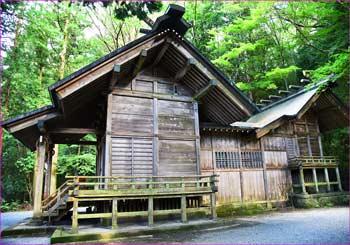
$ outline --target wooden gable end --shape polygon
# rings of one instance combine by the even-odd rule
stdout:
[[[192,98],[190,89],[180,82],[176,82],[161,66],[151,66],[140,71],[134,79],[116,83],[108,100],[107,129],[106,135],[107,159],[105,168],[107,172],[104,174],[116,176],[120,175],[149,176],[153,175],[160,176],[176,175],[182,176],[199,174],[199,127],[197,102]]]

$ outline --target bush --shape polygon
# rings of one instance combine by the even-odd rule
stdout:
[[[16,201],[14,202],[10,202],[2,201],[1,206],[1,212],[3,212],[18,211],[20,208],[20,204]]]

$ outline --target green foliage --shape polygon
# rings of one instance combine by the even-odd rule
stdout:
[[[17,201],[11,202],[7,202],[3,200],[1,204],[1,212],[7,212],[14,211],[18,211],[20,207],[20,203]]]
[[[339,86],[333,89],[344,102],[348,101],[348,72],[349,42],[346,37],[349,25],[346,19],[349,11],[347,3],[335,2],[206,2],[191,1],[182,3],[186,9],[184,18],[194,25],[185,36],[215,64],[220,68],[246,93],[256,101],[291,84],[295,84],[302,77],[301,70],[308,70],[313,82],[333,72]],[[135,39],[144,19],[151,13],[158,15],[163,3],[157,2],[137,2],[116,1],[100,3],[63,2],[37,3],[26,4],[22,2],[2,1],[2,21],[1,30],[3,41],[1,47],[3,56],[2,85],[2,119],[6,119],[51,103],[47,87],[58,80],[111,51]],[[30,200],[35,154],[31,152],[6,132],[3,132],[2,179],[2,195],[8,202]],[[95,174],[95,148],[87,146],[61,146],[59,151],[59,161],[58,172],[60,177],[77,172],[83,175]],[[338,129],[323,135],[324,149],[326,155],[336,155],[340,158],[342,179],[347,181],[349,141],[347,129]],[[65,27],[67,28],[68,38],[64,39]],[[350,185],[344,181],[343,186]],[[62,62],[62,55],[66,59]]]

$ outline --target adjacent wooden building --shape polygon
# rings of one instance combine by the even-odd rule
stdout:
[[[157,19],[152,28],[145,35],[48,87],[53,104],[2,122],[3,127],[30,149],[37,151],[34,181],[34,217],[61,216],[73,206],[73,230],[78,228],[78,219],[91,218],[110,218],[113,227],[117,227],[118,217],[146,215],[151,225],[154,215],[180,213],[182,221],[187,221],[187,213],[209,207],[211,214],[215,219],[215,204],[264,201],[270,202],[286,200],[291,192],[305,194],[342,191],[336,158],[323,156],[320,133],[348,124],[348,110],[332,92],[330,88],[321,90],[329,83],[330,77],[307,89],[302,89],[264,107],[260,108],[247,97],[219,70],[190,43],[183,37],[190,25],[182,18],[184,8],[171,4],[165,14]],[[96,145],[96,176],[67,176],[67,181],[59,188],[49,188],[56,184],[52,161],[54,144],[87,144]],[[80,203],[93,207],[93,212],[79,215],[77,208]],[[96,135],[96,142],[81,140],[87,133]],[[50,190],[48,197],[43,196],[43,189]]]

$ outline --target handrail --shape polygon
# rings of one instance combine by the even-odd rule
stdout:
[[[290,159],[291,163],[309,164],[336,164],[340,161],[339,160],[337,157],[333,156],[301,156]]]
[[[215,179],[218,175],[212,175],[179,176],[169,176],[170,180],[166,180],[167,176],[162,177],[156,176],[79,176],[74,176],[74,182],[67,184],[73,188],[72,196],[79,196],[79,193],[86,196],[88,190],[90,196],[98,193],[98,191],[107,191],[113,195],[130,189],[134,193],[136,190],[143,193],[154,194],[165,188],[165,189],[173,192],[196,191],[203,191],[216,190],[215,182],[219,182]],[[70,178],[73,176],[68,176],[65,178]],[[95,193],[90,193],[91,190]]]
[[[106,179],[119,179],[121,178],[126,179],[145,178],[208,178],[214,176],[214,175],[189,175],[185,176],[65,176],[66,179],[83,178],[87,179],[88,178],[95,179],[99,178]],[[215,175],[215,176],[219,176],[217,175]]]
[[[90,186],[101,184],[104,185],[117,185],[115,184],[122,185],[152,185],[150,184],[156,185],[175,184],[183,184],[181,183],[190,184],[203,183],[214,182],[218,182],[218,180],[208,181],[210,180],[206,181],[166,181],[150,182],[146,181],[140,182],[79,182],[79,185]],[[75,185],[74,183],[70,183],[69,186],[73,186]]]
[[[60,196],[67,191],[70,187],[72,182],[71,180],[67,180],[53,193],[45,199],[43,200],[41,204],[42,204],[42,209],[47,209],[52,203],[56,201],[58,197],[62,197]]]

